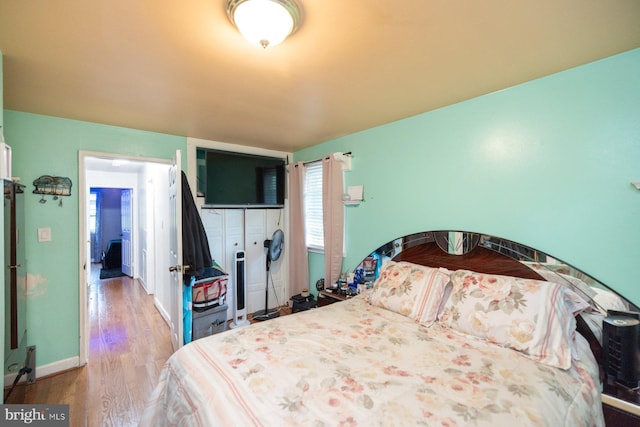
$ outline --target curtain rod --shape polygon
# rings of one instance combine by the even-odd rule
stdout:
[[[324,156],[326,157],[322,157],[322,158],[309,161],[303,162],[303,165],[306,165],[316,163],[321,161],[325,159],[329,159],[331,157],[329,156]],[[346,156],[351,156],[352,154],[352,152],[347,152],[345,153],[341,153]]]

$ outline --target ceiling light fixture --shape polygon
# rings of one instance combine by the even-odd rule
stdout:
[[[115,167],[119,167],[125,164],[129,163],[129,161],[124,159],[113,159],[111,163],[112,166]]]
[[[297,29],[300,19],[300,10],[294,0],[227,0],[227,16],[245,38],[252,43],[263,47],[274,46],[280,43]]]

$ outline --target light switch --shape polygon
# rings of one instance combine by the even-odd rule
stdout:
[[[48,227],[44,228],[38,228],[38,242],[47,242],[51,241],[51,229]]]

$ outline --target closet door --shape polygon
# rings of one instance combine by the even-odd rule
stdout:
[[[207,208],[201,208],[200,213],[203,224],[208,241],[212,257],[221,267],[225,268],[225,256],[224,233],[224,210]]]
[[[213,260],[225,271],[229,278],[226,301],[229,307],[227,314],[228,319],[233,318],[233,304],[235,304],[234,293],[235,286],[234,259],[236,251],[243,250],[243,223],[244,213],[242,209],[223,209],[201,208],[201,216],[209,244],[210,249]]]
[[[266,249],[264,246],[264,241],[266,237],[266,209],[247,209],[245,215],[245,242],[247,278],[247,290],[248,294],[247,307],[248,313],[253,313],[258,310],[263,310],[265,305]],[[269,300],[269,305],[274,307],[273,301]]]
[[[244,211],[241,209],[224,209],[224,264],[219,262],[229,277],[227,296],[227,302],[229,307],[227,311],[227,318],[231,319],[233,316],[235,300],[234,295],[235,285],[235,271],[234,273],[235,264],[234,260],[236,251],[243,250],[243,235]]]
[[[247,291],[246,300],[248,315],[265,308],[266,264],[266,256],[267,250],[264,246],[265,240],[270,239],[276,229],[284,229],[283,209],[218,209],[202,208],[201,214],[213,258],[225,271],[229,276],[227,299],[229,305],[228,318],[233,316],[234,293],[235,285],[234,262],[236,250],[245,250]],[[276,261],[272,262],[270,270],[268,305],[272,308],[286,303],[286,245],[281,257]],[[276,289],[275,294],[271,283],[271,279]]]
[[[285,279],[288,269],[286,262],[288,258],[286,254],[288,241],[284,224],[284,209],[268,209],[266,212],[266,230],[265,239],[271,239],[274,232],[278,229],[285,231],[285,243],[281,254],[278,260],[272,261],[270,270],[269,283],[269,305],[273,307],[285,305],[287,301],[285,285]]]

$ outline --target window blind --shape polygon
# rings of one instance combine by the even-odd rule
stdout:
[[[305,165],[304,196],[305,230],[305,236],[307,248],[324,250],[323,223],[322,183],[322,162],[316,162]]]
[[[278,203],[277,196],[277,175],[276,168],[263,168],[260,175],[262,179],[262,187],[263,195],[260,199],[264,200],[264,204],[270,204],[275,205]]]

